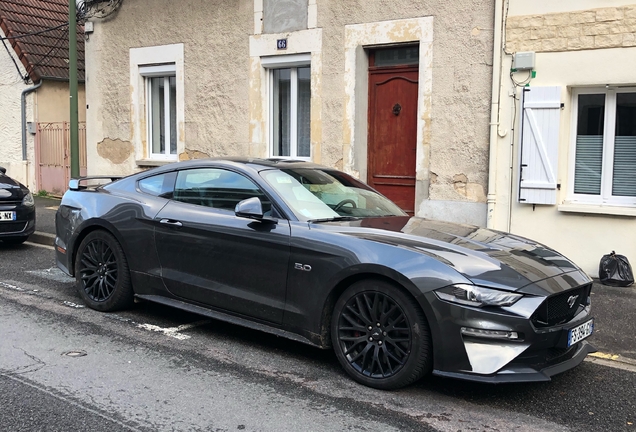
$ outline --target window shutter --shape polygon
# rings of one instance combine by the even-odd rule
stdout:
[[[524,88],[522,101],[523,109],[522,119],[520,167],[519,202],[533,204],[556,204],[556,199],[557,183],[556,185],[561,99],[560,100],[561,87],[530,87]]]

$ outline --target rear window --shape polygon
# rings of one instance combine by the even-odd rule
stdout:
[[[138,186],[141,191],[148,194],[168,199],[172,199],[176,175],[176,172],[169,172],[142,179],[138,182]]]

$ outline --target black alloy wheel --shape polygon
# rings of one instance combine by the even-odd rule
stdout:
[[[75,259],[75,273],[78,291],[80,295],[91,308],[102,311],[112,311],[126,308],[133,303],[133,293],[131,285],[127,261],[120,245],[114,237],[106,231],[99,230],[90,233],[81,243]]]
[[[393,389],[402,387],[417,380],[430,370],[431,364],[430,334],[426,320],[418,305],[408,294],[386,282],[369,280],[355,283],[345,291],[336,304],[332,321],[332,338],[336,355],[345,369],[354,379],[368,386],[383,389]]]

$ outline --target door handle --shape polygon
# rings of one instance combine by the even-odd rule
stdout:
[[[181,227],[182,225],[183,224],[179,221],[170,219],[165,219],[165,218],[160,220],[160,223],[163,224],[176,227]]]

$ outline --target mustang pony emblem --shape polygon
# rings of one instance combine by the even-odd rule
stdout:
[[[574,295],[568,298],[567,302],[570,308],[572,308],[574,305],[579,296],[579,295],[574,296]]]

